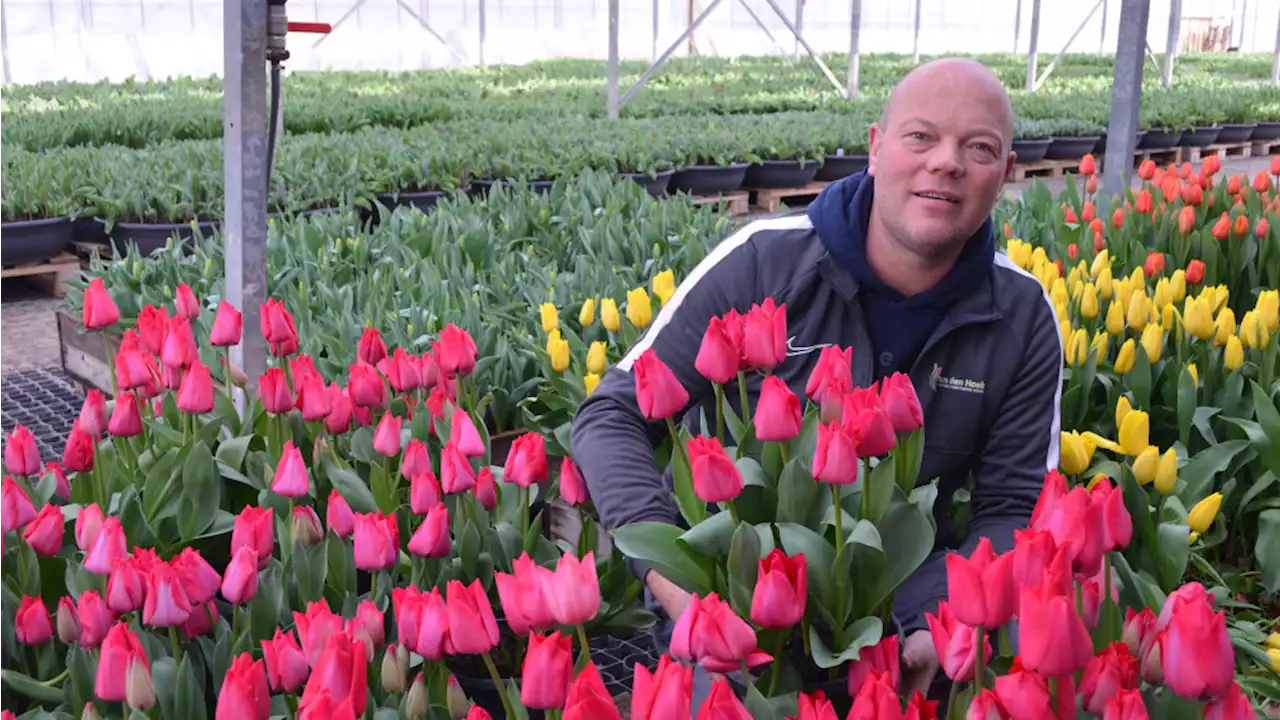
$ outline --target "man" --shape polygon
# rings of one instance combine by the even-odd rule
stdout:
[[[579,409],[573,428],[573,451],[606,529],[640,521],[680,522],[668,485],[652,460],[652,447],[666,435],[664,425],[646,422],[638,409],[631,366],[642,351],[652,348],[690,392],[690,410],[714,407],[711,386],[693,366],[708,320],[736,308],[741,314],[770,295],[786,306],[789,337],[787,359],[774,370],[800,398],[823,346],[852,347],[854,385],[867,387],[899,370],[910,375],[924,411],[926,445],[919,483],[940,477],[936,550],[896,594],[894,612],[905,632],[902,656],[905,690],[929,688],[939,665],[924,616],[946,596],[945,555],[950,550],[970,555],[981,537],[989,537],[998,553],[1012,549],[1014,529],[1027,526],[1048,469],[1057,467],[1062,350],[1054,307],[1038,281],[996,251],[991,213],[1016,155],[1011,151],[1013,114],[1004,86],[984,65],[961,59],[943,59],[914,69],[893,91],[878,122],[871,126],[868,170],[827,186],[806,212],[754,222],[721,243],[683,282],[644,336]],[[668,618],[677,618],[691,597],[687,592],[637,563],[633,567]],[[951,519],[951,493],[972,481],[970,522],[962,543]],[[762,375],[747,382],[752,400],[759,391]]]

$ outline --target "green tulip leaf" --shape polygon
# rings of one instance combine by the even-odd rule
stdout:
[[[326,463],[325,467],[327,479],[347,502],[354,513],[373,513],[379,509],[369,488],[362,479],[353,472],[333,463]]]
[[[626,525],[613,531],[613,543],[624,556],[640,561],[673,583],[690,592],[705,594],[712,590],[712,564],[708,558],[698,555],[687,542],[681,541],[682,529],[672,524],[653,522],[643,522]]]
[[[1255,545],[1255,557],[1262,572],[1262,583],[1272,595],[1280,590],[1280,509],[1269,509],[1260,513],[1258,521],[1258,533]]]
[[[830,647],[817,627],[810,626],[809,634],[813,660],[818,667],[825,669],[833,668],[860,659],[860,650],[876,645],[882,639],[883,625],[879,617],[869,616],[860,619],[836,634]]]
[[[1236,455],[1250,446],[1247,440],[1230,440],[1208,448],[1196,454],[1186,465],[1179,469],[1179,496],[1188,506],[1192,506],[1210,494],[1212,490],[1214,476],[1225,469]]]
[[[822,516],[822,500],[830,494],[823,492],[825,488],[812,477],[803,457],[793,457],[784,468],[778,481],[778,501],[777,518],[780,523],[791,523],[808,526],[815,525]]]
[[[62,702],[62,690],[55,686],[46,685],[18,671],[4,668],[0,673],[0,679],[4,686],[38,703],[54,704]]]

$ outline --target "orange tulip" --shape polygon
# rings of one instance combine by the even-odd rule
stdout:
[[[1075,224],[1079,222],[1074,210],[1068,207],[1064,209],[1064,222],[1068,224]]]
[[[1082,222],[1091,223],[1096,216],[1096,211],[1092,201],[1086,200],[1083,207],[1081,215]]]
[[[1126,217],[1123,209],[1118,208],[1113,212],[1111,223],[1113,228],[1119,229],[1124,225]]]
[[[1240,193],[1242,188],[1243,182],[1241,175],[1233,175],[1228,179],[1227,188],[1227,194],[1236,195]]]
[[[1176,176],[1170,175],[1166,175],[1160,186],[1165,202],[1173,202],[1178,196],[1180,183]]]
[[[1272,156],[1270,163],[1270,175],[1280,175],[1280,156]]]
[[[1150,192],[1144,188],[1138,194],[1135,206],[1135,210],[1140,214],[1146,215],[1152,213],[1154,208],[1153,199]]]
[[[1259,240],[1266,239],[1269,231],[1269,224],[1265,217],[1258,219],[1255,229],[1255,233]]]
[[[1138,170],[1138,174],[1141,179],[1145,181],[1151,181],[1155,175],[1156,167],[1155,163],[1150,158],[1142,161]]]
[[[1239,237],[1245,237],[1249,232],[1249,218],[1245,215],[1240,215],[1235,218],[1232,230],[1233,234]]]
[[[1252,185],[1253,189],[1260,195],[1268,192],[1271,188],[1271,177],[1264,171],[1259,171],[1254,177]]]
[[[1086,192],[1091,195],[1096,194],[1097,190],[1097,175],[1091,175],[1086,183]]]
[[[1221,168],[1221,160],[1219,156],[1215,155],[1212,155],[1204,159],[1201,172],[1205,177],[1209,177],[1217,173]]]
[[[1074,260],[1079,257],[1079,246],[1075,243],[1070,243],[1067,249],[1068,258]]]
[[[1100,253],[1106,246],[1105,240],[1102,233],[1099,231],[1094,233],[1094,249],[1095,253]]]
[[[1219,241],[1227,240],[1231,226],[1231,222],[1228,215],[1224,212],[1212,228],[1212,236]]]
[[[1086,175],[1093,175],[1096,171],[1096,161],[1094,155],[1091,153],[1082,157],[1079,169],[1079,173]]]
[[[1184,206],[1180,212],[1178,218],[1178,222],[1179,232],[1184,235],[1189,234],[1195,225],[1196,215],[1194,208],[1190,206]],[[1162,211],[1164,206],[1162,204]]]
[[[1190,162],[1184,162],[1181,166],[1179,170],[1179,177],[1185,180],[1191,177],[1193,170]]]
[[[1203,190],[1198,183],[1187,183],[1182,186],[1180,190],[1180,196],[1185,204],[1193,206],[1198,206],[1204,202],[1204,195]]]

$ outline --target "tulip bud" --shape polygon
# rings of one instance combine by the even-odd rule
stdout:
[[[1124,454],[1132,456],[1137,456],[1150,445],[1149,440],[1149,416],[1147,412],[1138,410],[1130,410],[1124,417],[1119,428],[1119,443]]]
[[[88,702],[85,706],[81,716],[81,720],[99,720],[100,717],[95,708],[92,702]]]
[[[1224,364],[1228,369],[1233,371],[1238,369],[1244,363],[1244,353],[1242,344],[1239,338],[1233,335],[1228,339],[1224,353]]]
[[[558,312],[554,303],[547,302],[540,305],[540,315],[543,331],[548,334],[559,328],[559,319]]]
[[[1174,492],[1177,479],[1177,457],[1175,449],[1170,446],[1160,458],[1154,480],[1154,486],[1158,492],[1168,495]]]
[[[620,315],[616,306],[616,301],[612,298],[604,298],[601,303],[601,317],[604,327],[610,332],[617,332],[620,328]]]
[[[155,689],[148,669],[143,660],[136,656],[130,659],[128,663],[126,687],[126,702],[131,709],[145,711],[151,709],[156,703]]]
[[[291,531],[293,539],[305,546],[311,546],[323,539],[325,535],[325,531],[313,507],[299,505],[294,508],[291,520]]]
[[[601,341],[596,341],[591,344],[587,358],[587,368],[589,372],[599,374],[603,373],[607,365],[607,346],[605,342]]]
[[[403,646],[396,644],[392,644],[387,647],[381,666],[381,679],[384,690],[389,693],[403,693],[407,685],[408,657],[407,651]]]
[[[447,703],[452,720],[462,720],[468,715],[471,703],[466,694],[462,689],[455,676],[450,674],[447,684]]]
[[[1119,336],[1124,332],[1125,324],[1125,316],[1123,304],[1118,297],[1109,303],[1106,315],[1105,324],[1107,332],[1113,335]]]
[[[675,291],[675,286],[674,273],[670,268],[654,276],[651,283],[652,291],[659,297],[661,305],[665,306]]]
[[[1203,534],[1207,531],[1217,516],[1222,505],[1223,495],[1219,492],[1215,492],[1197,503],[1189,512],[1187,518],[1187,524],[1192,530]]]
[[[579,318],[579,323],[584,327],[588,327],[594,322],[595,308],[594,299],[589,298],[582,303]]]
[[[642,329],[648,327],[652,320],[652,308],[651,301],[647,292],[643,287],[637,287],[627,292],[626,313],[629,320],[636,328]]]
[[[428,710],[428,698],[422,674],[420,672],[415,678],[410,686],[405,702],[405,711],[408,718],[415,720],[426,717]],[[453,712],[451,704],[451,712],[456,720],[459,716]]]
[[[59,639],[66,645],[71,645],[77,642],[80,636],[80,627],[76,608],[74,602],[70,597],[65,596],[60,599],[56,613],[56,628]]]

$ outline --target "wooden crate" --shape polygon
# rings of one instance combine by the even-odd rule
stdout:
[[[47,291],[55,297],[60,298],[65,296],[67,288],[67,281],[76,277],[81,269],[81,261],[75,256],[67,252],[63,252],[47,262],[22,265],[0,269],[0,278],[31,277],[44,284]]]
[[[59,310],[56,315],[62,369],[80,386],[82,391],[96,388],[109,397],[112,390],[112,379],[107,359],[105,346],[101,332],[84,332],[80,319],[65,310]],[[112,351],[118,350],[121,336],[111,332]]]
[[[1013,169],[1007,179],[1012,182],[1021,182],[1033,178],[1043,178],[1058,179],[1064,177],[1067,172],[1077,173],[1080,165],[1080,159],[1054,160],[1046,159],[1031,163],[1015,164]]]
[[[742,190],[721,195],[701,196],[691,196],[691,201],[695,206],[708,205],[719,205],[723,199],[727,210],[731,215],[744,215],[748,213],[750,206],[750,194]]]
[[[1193,147],[1187,149],[1187,160],[1194,164],[1198,164],[1208,157],[1216,155],[1221,160],[1235,157],[1244,158],[1252,157],[1253,151],[1253,143],[1245,142],[1241,143],[1215,144],[1203,148]]]
[[[796,197],[812,197],[818,195],[829,183],[825,181],[814,181],[804,186],[789,188],[765,188],[759,189],[747,188],[748,192],[753,193],[755,197],[754,206],[762,212],[773,213],[778,212],[785,199]]]
[[[1135,152],[1134,167],[1137,168],[1144,160],[1151,160],[1158,166],[1178,165],[1182,163],[1184,158],[1183,155],[1184,148],[1180,147],[1173,147],[1175,148],[1139,150]]]
[[[1280,140],[1270,140],[1251,143],[1251,151],[1252,155],[1271,155],[1280,154]]]

